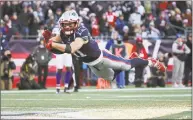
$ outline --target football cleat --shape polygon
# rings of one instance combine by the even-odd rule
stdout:
[[[64,89],[64,93],[70,93],[69,89],[65,87]]]
[[[56,94],[59,94],[60,93],[60,89],[56,89]]]
[[[157,60],[156,60],[152,58],[149,58],[151,59],[147,59],[151,61],[152,65],[150,66],[155,67],[161,72],[165,72],[166,70],[166,69],[165,65]]]

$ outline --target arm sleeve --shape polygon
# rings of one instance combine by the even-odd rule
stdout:
[[[82,29],[78,30],[77,35],[76,33],[76,37],[79,37],[83,39],[84,40],[84,44],[88,43],[88,41],[90,41],[92,39],[89,31],[87,30],[89,29],[84,28],[86,29]]]

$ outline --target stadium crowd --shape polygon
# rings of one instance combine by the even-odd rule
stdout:
[[[78,13],[82,22],[91,32],[92,36],[107,35],[111,36],[111,33],[116,30],[122,35],[124,40],[128,40],[128,36],[134,36],[137,34],[142,34],[142,37],[149,37],[170,36],[175,35],[180,32],[182,33],[185,31],[169,26],[172,24],[178,27],[183,28],[192,26],[192,13],[191,1],[140,1],[120,1],[116,2],[108,1],[105,2],[101,1],[80,1],[76,2],[60,1],[12,1],[0,1],[0,9],[1,20],[1,24],[0,28],[3,33],[7,34],[10,32],[15,35],[20,35],[24,36],[29,35],[37,36],[39,31],[40,31],[45,27],[52,29],[55,27],[59,18],[63,12],[69,9],[75,9]],[[10,27],[13,30],[9,30]]]
[[[137,0],[135,1],[82,1],[72,1],[74,2],[65,1],[2,1],[0,3],[0,19],[0,33],[8,36],[15,35],[17,40],[23,37],[34,39],[37,39],[37,36],[41,37],[42,31],[46,28],[51,30],[56,27],[58,20],[64,11],[71,9],[75,9],[80,17],[81,24],[84,24],[89,30],[93,37],[100,36],[110,36],[110,38],[115,39],[114,35],[117,33],[117,39],[121,37],[121,40],[126,41],[130,40],[129,37],[139,35],[143,38],[152,38],[156,39],[161,37],[162,38],[170,36],[175,36],[180,33],[181,34],[185,34],[183,29],[187,28],[192,27],[192,6],[191,1],[141,1]],[[188,71],[192,71],[192,67],[191,70],[185,70]],[[187,80],[186,82],[186,87],[187,86]],[[10,38],[8,37],[8,42]],[[189,37],[189,35],[185,37]],[[188,75],[184,76],[187,77]]]

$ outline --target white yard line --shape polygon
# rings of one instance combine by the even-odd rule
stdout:
[[[117,89],[80,89],[79,92],[108,92],[123,91],[127,91],[125,92],[132,91],[161,91],[176,90],[189,90],[193,89],[189,87],[187,88],[133,88]],[[40,92],[45,93],[43,92],[50,93],[55,93],[56,90],[52,89],[54,90],[15,90],[5,91],[1,91],[1,95],[3,93],[42,93]]]
[[[22,107],[16,106],[18,107],[0,107],[3,108],[16,108],[29,109],[70,109],[68,110],[75,109],[84,109],[82,108],[67,108],[61,107],[63,108],[57,107],[31,107],[33,106],[29,107]],[[17,112],[17,111],[16,110],[16,112]]]
[[[104,99],[98,98],[100,99],[89,97],[89,96],[84,99],[85,98],[75,99],[21,99],[23,98],[17,99],[5,99],[3,98],[0,100],[5,101],[70,101],[68,100],[77,101],[83,101],[87,100],[92,101],[107,101],[112,100],[116,101],[135,100],[143,100],[141,101],[146,100],[144,99],[124,99],[127,98],[161,98],[159,97],[163,98],[167,98],[180,97],[190,97],[193,95],[189,94],[177,94],[179,95],[173,94],[173,95],[171,94],[169,95],[136,95],[120,96],[114,96],[114,98],[102,98]],[[166,99],[162,100],[159,101],[172,101],[170,100],[165,100]],[[156,99],[145,99],[147,100],[154,100]],[[179,100],[182,101],[190,101],[188,100]],[[180,101],[176,99],[177,100],[172,100],[173,101]]]
[[[174,101],[184,101],[191,102],[191,100],[177,100],[179,99],[173,100],[162,100],[148,99],[69,99],[72,101],[127,101],[125,100],[130,101],[169,101],[167,102]],[[13,99],[10,101],[68,101],[70,100],[61,99],[57,100],[59,99]],[[11,99],[3,99],[7,101]],[[16,108],[18,107],[13,107]],[[2,106],[1,108],[3,108]]]

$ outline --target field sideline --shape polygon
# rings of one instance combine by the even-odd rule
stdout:
[[[66,94],[62,93],[58,94],[55,93],[55,89],[41,90],[34,90],[20,91],[16,90],[8,91],[1,91],[1,119],[79,119],[142,119],[192,119],[192,88],[136,88],[116,89],[112,89],[98,90],[93,88],[89,89],[83,88],[77,93]]]

